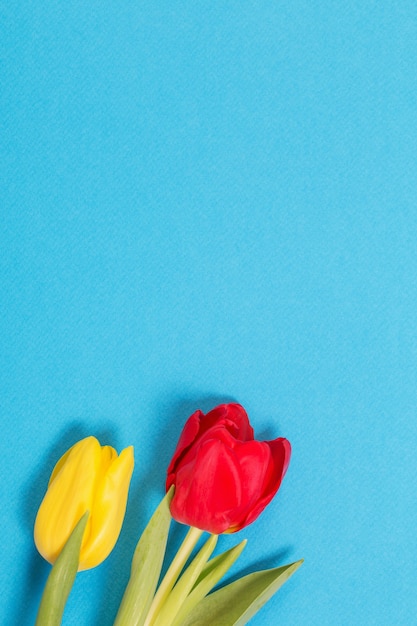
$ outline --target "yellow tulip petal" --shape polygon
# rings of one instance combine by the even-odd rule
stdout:
[[[76,524],[86,511],[91,510],[94,494],[95,478],[100,467],[101,459],[101,446],[94,437],[88,437],[75,444],[65,456],[65,462],[57,464],[55,475],[41,504],[35,523],[34,533],[36,546],[43,557],[51,563],[55,561],[62,548]],[[89,532],[87,527],[85,535]]]
[[[103,477],[106,473],[108,469],[113,462],[118,456],[117,452],[113,447],[109,446],[103,446],[101,449],[101,459],[100,476]]]
[[[48,487],[49,487],[59,473],[62,467],[63,467],[67,460],[74,446],[72,446],[59,460],[56,464],[52,472],[51,476],[49,480]]]
[[[91,510],[89,534],[81,550],[79,570],[88,569],[94,567],[105,559],[113,548],[119,536],[123,521],[125,512],[130,481],[134,465],[133,448],[129,447],[122,451],[120,455],[112,462],[96,487]]]

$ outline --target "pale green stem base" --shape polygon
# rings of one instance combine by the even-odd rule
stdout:
[[[197,580],[213,551],[216,545],[218,537],[212,534],[180,577],[159,611],[153,626],[171,626],[175,621],[177,615]]]
[[[156,619],[157,615],[175,584],[185,564],[203,532],[202,530],[192,527],[191,526],[180,548],[172,562],[156,593],[145,621],[144,626],[152,626]]]

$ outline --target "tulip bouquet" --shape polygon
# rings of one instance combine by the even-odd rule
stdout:
[[[187,420],[167,471],[166,494],[145,529],[134,552],[129,580],[113,626],[243,626],[301,565],[302,560],[277,568],[255,572],[212,591],[239,556],[245,546],[245,541],[213,557],[219,534],[237,532],[255,520],[278,491],[290,460],[291,448],[287,439],[279,438],[268,442],[256,440],[245,410],[239,404],[223,404],[205,414],[198,410]],[[102,447],[93,436],[74,444],[56,464],[36,518],[34,534],[36,546],[43,557],[53,564],[40,604],[36,626],[58,626],[61,622],[66,602],[78,571],[95,567],[109,555],[117,540],[122,526],[134,463],[132,446],[119,454],[109,446]],[[183,542],[161,580],[161,573],[172,519],[189,527]],[[203,533],[209,533],[208,537],[199,547]]]

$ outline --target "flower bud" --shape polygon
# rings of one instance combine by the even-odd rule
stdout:
[[[175,485],[175,491],[170,507],[172,516],[178,521],[215,534],[238,531],[255,520],[271,500],[279,488],[289,463],[291,452],[290,442],[282,437],[271,441],[256,441],[246,413],[242,406],[233,403],[220,405],[205,415],[197,410],[186,422],[167,472],[166,488]]]
[[[80,550],[79,570],[89,569],[98,565],[109,555],[119,536],[125,513],[130,481],[134,466],[133,447],[128,447],[119,454],[110,446],[101,446],[97,439],[91,436],[78,442],[65,453],[55,466],[50,479],[47,491],[41,504],[35,521],[34,536],[36,546],[41,555],[51,563],[54,563],[78,521],[88,511],[89,515]]]

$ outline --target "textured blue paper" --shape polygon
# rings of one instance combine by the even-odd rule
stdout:
[[[134,544],[163,492],[165,471],[184,421],[195,408],[206,410],[229,398],[245,405],[259,438],[289,437],[294,455],[280,493],[255,524],[219,543],[224,548],[247,536],[249,545],[232,575],[305,557],[305,564],[253,621],[254,625],[334,626],[405,625],[416,624],[416,601],[417,277],[417,9],[414,1],[346,2],[269,1],[251,2],[23,2],[4,3],[1,12],[1,329],[1,516],[0,623],[12,626],[32,625],[48,568],[33,548],[32,527],[53,463],[70,444],[88,433],[120,448],[135,444],[136,466],[124,529],[116,549],[102,566],[78,577],[67,608],[63,626],[110,626],[127,578]]]

